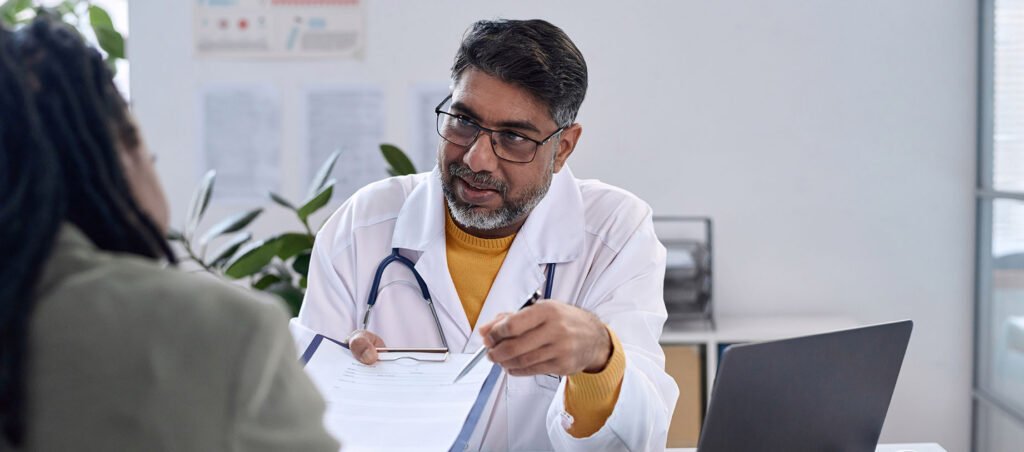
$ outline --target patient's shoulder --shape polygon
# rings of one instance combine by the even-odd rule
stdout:
[[[127,255],[100,252],[86,265],[47,288],[37,304],[33,322],[52,335],[61,327],[79,337],[109,338],[113,341],[126,341],[160,347],[159,343],[169,341],[184,344],[205,344],[204,350],[229,349],[241,346],[245,336],[278,319],[283,327],[288,316],[277,299],[228,282],[204,272],[190,272],[163,267],[151,260]]]

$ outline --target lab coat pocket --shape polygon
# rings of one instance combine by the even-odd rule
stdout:
[[[509,434],[509,450],[528,450],[532,451],[543,450],[550,450],[552,446],[548,438],[545,425],[547,411],[553,399],[559,384],[558,379],[545,375],[523,377],[508,377],[508,405],[509,409],[508,426],[508,431],[521,433]]]
[[[556,375],[540,374],[533,377],[537,385],[543,388],[548,390],[553,391],[557,390],[558,386],[561,382],[561,377]]]

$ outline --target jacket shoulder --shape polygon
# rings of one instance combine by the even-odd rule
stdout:
[[[56,324],[74,324],[76,328],[90,330],[94,337],[106,337],[110,331],[118,331],[123,339],[155,344],[172,338],[187,343],[215,342],[225,349],[233,349],[244,345],[244,338],[277,319],[283,324],[288,317],[281,303],[276,299],[223,281],[211,275],[166,269],[149,260],[126,255],[99,253],[87,266],[47,289],[38,306],[38,318],[44,330]]]

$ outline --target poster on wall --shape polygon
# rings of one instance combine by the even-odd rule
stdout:
[[[437,162],[438,147],[441,139],[436,129],[437,117],[435,110],[439,103],[449,95],[451,90],[449,81],[422,82],[415,85],[411,91],[410,110],[411,126],[412,137],[410,149],[405,150],[419,172],[431,171]]]
[[[194,11],[193,37],[196,56],[208,58],[362,58],[365,42],[365,13],[362,0],[196,0]]]
[[[271,85],[246,85],[213,84],[203,87],[199,94],[199,110],[198,114],[202,172],[212,169],[217,171],[217,180],[214,195],[217,199],[237,201],[265,199],[267,192],[279,190],[280,178],[281,120],[281,101],[279,93]]]
[[[338,202],[343,201],[360,188],[372,182],[388,177],[387,166],[379,148],[383,138],[385,125],[384,92],[380,87],[354,84],[335,84],[331,85],[306,86],[302,97],[304,118],[300,123],[305,124],[304,139],[306,150],[306,180],[311,179],[332,152],[341,151],[332,176],[336,179],[333,199]]]

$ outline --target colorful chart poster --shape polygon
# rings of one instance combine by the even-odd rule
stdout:
[[[365,44],[365,12],[361,0],[196,0],[194,15],[194,43],[196,55],[201,57],[248,58],[361,58]]]

